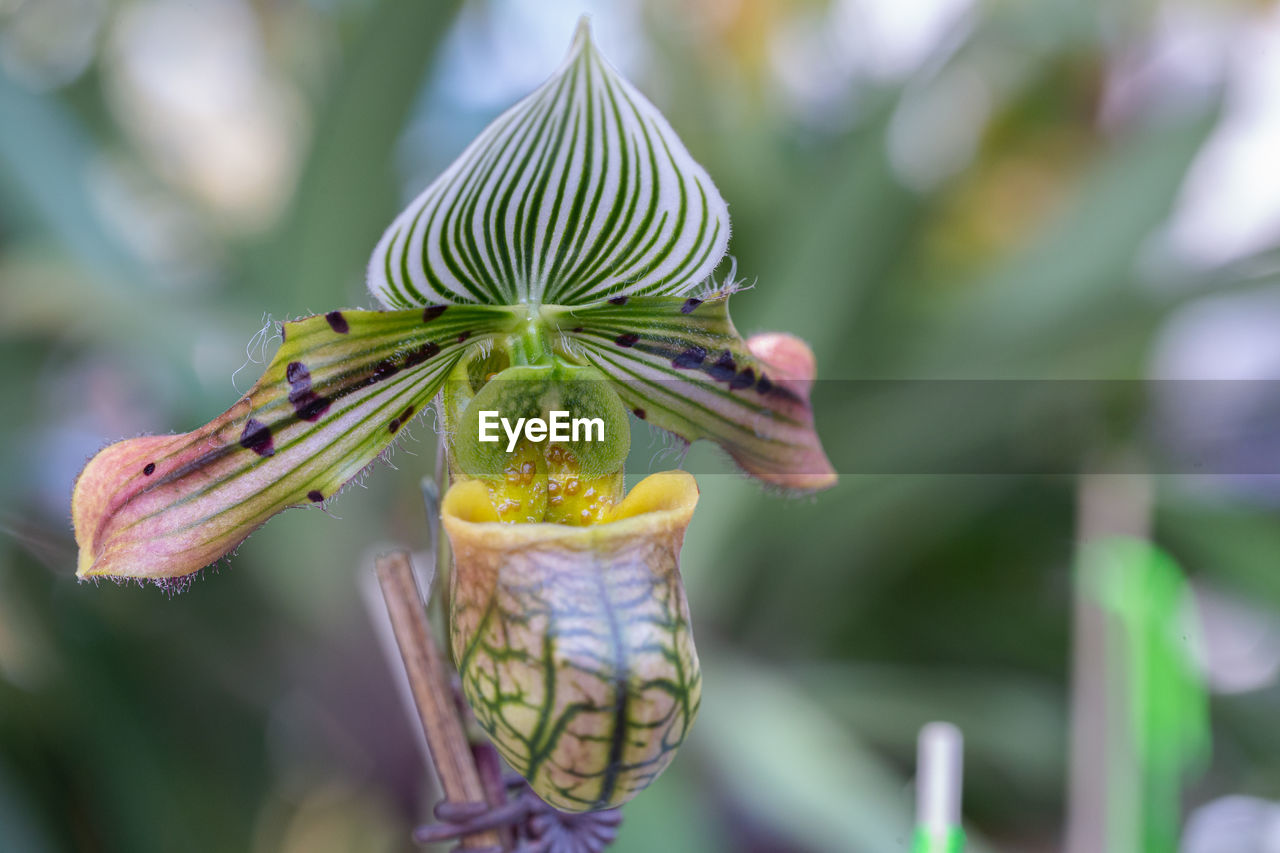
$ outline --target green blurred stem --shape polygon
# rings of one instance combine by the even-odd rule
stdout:
[[[1115,676],[1114,668],[1108,664],[1108,619],[1084,576],[1083,561],[1077,560],[1074,580],[1071,715],[1066,853],[1121,853],[1137,835],[1136,816],[1131,797],[1135,789],[1133,743],[1125,704],[1115,700],[1124,694],[1123,685],[1109,683]],[[1143,475],[1087,474],[1081,478],[1078,489],[1077,522],[1077,547],[1081,552],[1087,544],[1118,535],[1146,541],[1150,534],[1151,484]],[[1132,466],[1117,465],[1108,470],[1133,470]]]

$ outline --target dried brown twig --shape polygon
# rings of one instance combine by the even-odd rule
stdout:
[[[490,807],[466,737],[455,709],[448,671],[433,638],[426,618],[425,605],[415,579],[408,553],[397,551],[378,557],[376,571],[428,744],[446,798],[444,806],[487,811]],[[487,830],[470,833],[461,839],[465,849],[502,848],[498,832]]]

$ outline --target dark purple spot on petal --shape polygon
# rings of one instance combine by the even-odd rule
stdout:
[[[349,323],[340,311],[331,311],[325,315],[326,320],[334,332],[341,334],[345,334],[349,332]]]
[[[437,355],[440,351],[439,345],[433,342],[427,342],[406,355],[404,359],[403,368],[408,369],[418,365]]]
[[[414,407],[409,405],[400,416],[399,420],[403,423],[407,423],[414,415]]]
[[[239,441],[241,446],[254,452],[260,456],[267,457],[273,455],[274,451],[272,436],[269,428],[263,423],[251,417],[246,423]]]
[[[371,378],[371,383],[382,381],[398,373],[402,368],[390,359],[386,359],[376,364],[372,372]]]
[[[756,386],[758,392],[763,395],[769,393],[774,387],[772,382],[765,373],[761,373],[757,381]]]
[[[635,333],[625,333],[615,338],[615,343],[621,347],[633,347],[639,340],[639,335]]]
[[[317,490],[312,490],[307,493],[308,499],[312,502],[319,503],[324,500],[323,494]]]
[[[574,334],[582,333],[584,330],[582,326],[578,326],[571,329],[571,333],[576,333]]]
[[[319,419],[329,408],[331,400],[315,393],[312,389],[312,377],[305,365],[300,362],[290,362],[286,368],[286,377],[291,387],[288,398],[298,416],[305,420],[313,422]]]
[[[310,388],[311,378],[308,368],[300,362],[295,361],[289,363],[286,368],[286,378],[288,383],[295,388],[301,385]]]
[[[640,419],[646,419],[647,415],[645,409],[641,408],[634,408],[633,413]]]
[[[702,304],[703,300],[693,297],[689,297],[684,303],[681,308],[681,314],[688,314],[695,310],[698,306]]]
[[[447,310],[448,305],[433,305],[426,307],[423,311],[423,322],[429,322],[437,318]]]
[[[715,379],[721,381],[732,381],[736,373],[736,364],[731,353],[726,349],[719,357],[714,364],[706,368],[706,372]]]
[[[287,325],[284,323],[279,323],[278,328],[282,343],[286,341],[287,335]]]
[[[401,422],[399,418],[393,418],[388,424],[388,428],[391,433],[396,433],[401,425]]]
[[[671,360],[674,367],[680,369],[687,369],[700,367],[707,355],[705,348],[698,346],[693,346],[686,349]]]
[[[609,303],[617,306],[621,306],[627,304],[628,298],[626,295],[619,295],[608,299]]]
[[[308,391],[304,397],[293,402],[296,412],[300,418],[310,422],[315,422],[327,411],[331,404],[330,399],[317,395],[313,392]]]
[[[755,380],[754,369],[747,367],[730,379],[729,384],[730,390],[738,390],[749,387],[754,384]]]
[[[457,337],[457,343],[463,343],[470,337],[472,333],[469,331],[462,331]]]
[[[143,469],[143,473],[145,476],[149,476],[153,474],[156,470],[156,466],[154,462],[150,462],[145,465]]]

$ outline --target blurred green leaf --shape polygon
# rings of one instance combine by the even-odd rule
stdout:
[[[704,650],[706,684],[699,722],[691,741],[731,793],[751,814],[773,825],[811,850],[908,850],[914,821],[908,780],[896,774],[849,730],[786,678],[760,664],[739,660],[719,650]],[[979,838],[970,833],[968,853],[984,853],[990,848]]]
[[[939,305],[932,333],[920,334],[921,354],[910,362],[909,375],[991,378],[1014,377],[1048,378],[1080,375],[1079,352],[1109,335],[1124,337],[1130,345],[1123,353],[1133,359],[1143,353],[1161,311],[1157,302],[1136,288],[1137,264],[1147,240],[1168,218],[1189,167],[1218,121],[1216,108],[1132,129],[1114,143],[1113,148],[1095,165],[1065,208],[1030,244],[1002,262],[956,306]],[[1131,377],[1139,366],[1133,360],[1116,364],[1093,364],[1089,375]]]
[[[379,236],[398,210],[400,198],[394,168],[394,151],[416,97],[462,1],[412,2],[381,0],[370,13],[359,37],[351,46],[316,123],[312,145],[288,216],[267,240],[250,287],[263,309],[282,316],[348,307],[354,293],[367,300],[363,286],[366,263]]]
[[[17,212],[65,246],[84,267],[94,270],[100,278],[100,285],[121,287],[155,285],[149,271],[121,241],[99,214],[99,207],[92,194],[94,165],[101,155],[98,143],[58,100],[28,92],[0,70],[0,154],[0,200],[7,215]]]
[[[856,663],[803,663],[791,666],[798,683],[836,717],[870,743],[893,750],[901,757],[913,756],[920,727],[934,719],[945,719],[963,730],[966,748],[977,757],[968,761],[970,799],[974,788],[1029,788],[1043,795],[1058,792],[1063,778],[1066,722],[1060,690],[1021,675],[969,670],[959,667],[910,667]]]
[[[44,853],[56,850],[52,840],[38,824],[35,818],[37,811],[24,797],[21,786],[0,759],[0,849],[30,853]]]

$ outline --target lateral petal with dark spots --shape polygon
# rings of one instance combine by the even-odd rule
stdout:
[[[399,428],[429,403],[466,349],[508,332],[519,323],[519,310],[475,305],[459,309],[429,327],[422,324],[419,310],[395,312],[342,311],[344,331],[335,330],[332,313],[287,323],[285,341],[254,388],[226,412],[192,433],[129,439],[107,447],[90,461],[77,481],[71,502],[79,553],[79,577],[172,578],[191,574],[230,552],[267,518],[288,507],[316,503],[334,495],[388,446]]]

